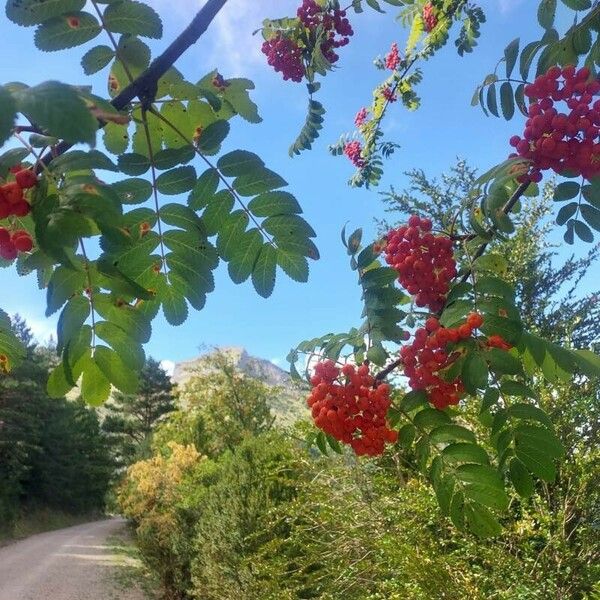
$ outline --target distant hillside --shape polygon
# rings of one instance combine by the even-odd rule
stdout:
[[[243,347],[226,347],[215,350],[224,353],[231,357],[237,368],[248,376],[258,379],[269,385],[281,388],[281,393],[274,397],[270,407],[279,425],[290,425],[300,418],[308,417],[308,410],[305,402],[306,394],[291,379],[290,375],[285,371],[267,360],[249,355]],[[183,384],[191,378],[195,372],[201,372],[210,371],[211,367],[207,364],[212,352],[197,357],[191,360],[177,363],[173,372],[172,381],[179,385]]]

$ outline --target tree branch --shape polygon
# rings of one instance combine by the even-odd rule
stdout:
[[[139,98],[143,107],[149,108],[155,98],[159,80],[191,46],[197,42],[223,7],[228,0],[207,0],[207,2],[192,20],[190,24],[169,46],[161,55],[156,58],[144,72],[110,102],[118,110],[122,110],[135,98]],[[54,151],[47,154],[41,161],[46,165],[58,156],[69,150],[73,145],[63,141],[55,147]],[[106,123],[99,121],[99,128],[103,128]]]

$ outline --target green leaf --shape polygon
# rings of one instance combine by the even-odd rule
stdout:
[[[190,191],[194,186],[196,182],[196,172],[194,166],[186,166],[176,168],[161,174],[156,181],[157,190],[161,193],[167,195],[178,195]]]
[[[158,14],[150,7],[144,3],[133,0],[124,0],[111,3],[104,12],[104,21],[105,25],[109,31],[114,32],[158,39],[162,37],[163,29],[161,20]]]
[[[63,266],[58,266],[52,275],[48,286],[47,295],[47,305],[46,316],[50,316],[61,308],[67,300],[78,293],[82,292],[86,284],[86,276],[83,270],[70,269]]]
[[[503,317],[487,314],[483,325],[481,329],[487,336],[496,334],[501,336],[508,342],[512,344],[518,343],[522,333],[522,324],[518,321]]]
[[[470,351],[467,355],[462,367],[462,377],[465,388],[470,394],[475,394],[478,389],[482,389],[487,386],[489,377],[488,366],[486,361],[481,353],[476,351]]]
[[[570,219],[574,216],[577,211],[578,206],[578,202],[571,202],[563,206],[562,206],[557,215],[556,220],[557,225],[563,225]]]
[[[495,469],[489,466],[480,464],[462,464],[455,469],[455,475],[463,484],[462,489],[466,497],[478,503],[488,507],[503,511],[509,506],[509,499],[504,489],[503,482],[498,473]]]
[[[54,368],[50,373],[47,383],[47,392],[50,398],[58,399],[64,397],[74,387],[67,379],[65,371],[65,366],[62,362]]]
[[[483,538],[497,536],[503,531],[501,526],[493,515],[486,507],[476,503],[470,503],[465,505],[465,517],[467,524],[469,530],[476,535]]]
[[[39,126],[46,130],[48,134],[72,143],[82,142],[94,145],[98,126],[97,122],[88,109],[85,103],[74,88],[65,84],[54,81],[49,81],[15,93],[18,110]]]
[[[278,249],[277,252],[277,263],[289,277],[295,281],[303,283],[308,281],[309,273],[309,268],[307,259],[303,256]]]
[[[205,207],[209,204],[210,199],[214,196],[217,191],[220,179],[218,171],[214,168],[210,168],[203,173],[197,180],[195,185],[188,199],[188,203],[189,207],[195,210],[198,210]]]
[[[477,444],[465,442],[459,442],[448,445],[443,449],[442,454],[445,460],[454,463],[475,463],[485,465],[489,464],[489,458],[486,451],[482,447],[477,445]]]
[[[107,400],[110,394],[111,386],[110,382],[97,363],[95,358],[88,357],[84,360],[83,367],[83,376],[81,386],[81,393],[85,402],[93,406],[100,406]]]
[[[19,25],[26,26],[37,25],[60,15],[71,12],[78,11],[84,8],[87,0],[7,0],[6,7],[6,15],[10,20]]]
[[[16,103],[11,94],[4,87],[0,86],[0,146],[4,144],[11,136],[13,127],[17,116],[16,109]]]
[[[573,358],[582,372],[589,377],[600,377],[600,357],[595,353],[585,349],[578,349],[580,350],[575,350]]]
[[[497,106],[496,87],[495,83],[492,83],[488,88],[486,97],[488,110],[495,116],[498,117],[499,115]]]
[[[458,440],[463,440],[469,442],[475,443],[476,439],[474,433],[470,430],[462,426],[454,424],[445,424],[434,429],[429,433],[431,442],[435,444],[448,442]]]
[[[505,60],[506,66],[506,77],[510,78],[518,57],[520,40],[516,38],[505,48],[504,53]],[[511,97],[512,99],[512,92]]]
[[[288,185],[286,181],[276,173],[265,167],[252,169],[252,171],[235,179],[233,183],[233,187],[240,196],[253,196],[274,190]]]
[[[210,124],[202,130],[197,146],[200,152],[211,155],[218,152],[222,143],[229,133],[230,129],[230,124],[226,121],[220,120]]]
[[[252,274],[252,280],[254,287],[258,294],[264,298],[268,298],[272,293],[274,288],[276,276],[277,252],[270,244],[264,244],[256,261]]]
[[[70,171],[94,169],[106,170],[115,172],[119,170],[116,165],[110,160],[108,156],[97,150],[84,151],[76,150],[65,153],[53,159],[49,165],[50,170],[62,173],[66,173]]]
[[[428,397],[425,391],[411,391],[404,395],[400,401],[400,407],[402,411],[407,412],[411,412],[417,408],[429,405],[428,404]],[[443,424],[448,421],[444,421]]]
[[[552,27],[554,22],[557,4],[557,0],[541,0],[541,1],[538,7],[537,16],[539,24],[546,30]]]
[[[597,231],[600,231],[600,210],[586,204],[581,204],[580,209],[581,215],[588,224]]]
[[[250,277],[252,273],[263,244],[263,239],[258,229],[251,229],[239,238],[239,243],[235,251],[230,257],[228,267],[229,274],[233,282],[237,284],[241,283]]]
[[[287,215],[277,215],[266,218],[262,224],[263,229],[267,232],[279,239],[290,238],[314,237],[316,234],[310,225],[300,216],[293,214]]]
[[[120,357],[127,367],[136,371],[140,371],[144,365],[145,357],[141,344],[130,338],[123,329],[112,323],[105,321],[96,322],[95,330],[97,335],[111,346]]]
[[[144,155],[133,153],[121,154],[118,158],[118,165],[120,170],[125,174],[131,176],[138,176],[147,172],[150,168],[151,164],[148,158]]]
[[[593,185],[585,185],[582,189],[583,195],[587,202],[596,208],[600,209],[600,185],[597,184]]]
[[[122,203],[130,205],[143,203],[151,197],[152,193],[152,186],[150,182],[144,179],[138,178],[131,178],[111,184],[111,188],[117,193]]]
[[[515,489],[520,496],[526,498],[530,497],[534,491],[534,482],[525,464],[516,456],[511,458],[509,465],[509,471],[510,479]]]
[[[420,429],[431,429],[450,423],[450,417],[445,412],[432,408],[428,407],[419,411],[414,417],[413,421],[414,425]]]
[[[174,326],[178,326],[184,323],[188,316],[188,307],[184,296],[176,289],[174,285],[170,285],[165,283],[162,287],[160,295],[164,315],[168,323]]]
[[[161,221],[169,225],[170,225],[193,232],[198,232],[202,233],[204,229],[201,219],[196,214],[196,213],[186,206],[175,203],[170,203],[161,207],[159,212]]]
[[[262,217],[268,217],[276,215],[289,214],[302,214],[302,209],[294,196],[288,192],[282,191],[272,191],[258,195],[249,202],[248,208],[255,216]]]
[[[512,396],[530,398],[536,399],[536,394],[532,389],[525,385],[517,381],[511,380],[505,380],[501,383],[501,387],[500,387],[502,394]]]
[[[95,38],[102,30],[96,17],[90,13],[84,12],[72,12],[49,20],[38,26],[35,33],[34,39],[36,47],[43,51],[54,51],[66,49],[81,45]]]
[[[217,167],[226,177],[236,177],[249,174],[255,169],[260,169],[264,167],[264,162],[254,153],[242,150],[235,150],[222,156],[217,163]]]
[[[208,236],[215,235],[222,229],[229,219],[232,210],[235,203],[235,199],[229,190],[222,190],[209,199],[208,205],[202,215],[202,221]]]
[[[503,273],[507,271],[508,267],[508,264],[505,258],[501,255],[497,253],[489,253],[477,258],[474,264],[475,268],[479,270],[486,270],[499,273]]]
[[[99,345],[94,349],[94,361],[107,380],[123,393],[135,393],[139,385],[139,380],[136,373],[129,368],[115,351],[105,346]]]
[[[507,351],[496,348],[491,348],[486,351],[486,357],[490,365],[491,370],[501,375],[507,374],[516,375],[522,373],[522,366],[520,360],[515,356]]]
[[[581,221],[577,220],[572,220],[571,222],[575,233],[582,241],[590,243],[594,242],[594,237],[592,232],[590,228],[586,224]]]
[[[507,410],[507,412],[510,416],[525,420],[532,420],[540,422],[544,424],[548,427],[552,427],[552,421],[544,411],[530,404],[522,403],[517,403],[510,406]]]
[[[57,351],[61,353],[64,348],[79,331],[89,316],[90,314],[90,303],[88,299],[82,296],[75,296],[68,301],[59,318],[57,330]]]
[[[591,0],[562,0],[563,4],[572,9],[577,11],[582,10],[588,10],[592,6]]]
[[[86,52],[82,58],[81,64],[86,75],[91,75],[101,70],[108,65],[115,56],[114,50],[108,46],[103,45],[99,45]]]
[[[563,182],[556,186],[553,197],[554,201],[563,201],[569,199],[575,198],[579,194],[580,190],[580,184],[576,182],[569,181]]]
[[[515,109],[515,104],[513,92],[511,84],[508,82],[504,82],[500,88],[500,96],[502,113],[505,119],[509,120],[513,117]]]

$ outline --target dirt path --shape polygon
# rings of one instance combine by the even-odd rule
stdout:
[[[109,519],[37,535],[0,549],[0,600],[145,600],[145,595],[134,586],[126,590],[117,583],[118,576],[131,560],[115,550],[111,543],[111,536],[123,536],[125,523],[122,519]]]

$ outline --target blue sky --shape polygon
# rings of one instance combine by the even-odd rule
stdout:
[[[185,325],[173,329],[159,316],[155,322],[153,338],[146,350],[160,360],[177,361],[197,355],[200,345],[242,345],[251,353],[285,366],[284,358],[290,348],[302,340],[331,331],[343,331],[360,322],[360,295],[354,273],[349,269],[339,233],[346,222],[350,228],[363,226],[367,237],[374,232],[373,219],[383,213],[377,190],[355,190],[345,184],[353,169],[345,159],[329,157],[326,146],[352,127],[354,115],[360,107],[369,104],[371,93],[383,75],[371,66],[373,57],[385,53],[394,40],[402,47],[407,35],[391,14],[381,15],[371,12],[351,17],[356,33],[349,46],[343,49],[338,69],[326,78],[319,98],[329,110],[326,126],[313,151],[290,160],[286,150],[304,120],[305,86],[285,82],[267,67],[260,52],[261,38],[251,35],[265,17],[292,15],[298,2],[286,0],[231,0],[208,32],[177,65],[192,82],[216,67],[226,76],[249,76],[257,85],[254,96],[265,122],[254,126],[237,119],[223,150],[243,148],[257,152],[269,166],[285,177],[304,208],[305,216],[317,231],[322,260],[312,264],[309,284],[296,284],[281,274],[271,299],[259,299],[249,283],[237,287],[228,278],[226,269],[219,268],[216,288],[202,312],[192,312]],[[425,79],[419,90],[423,100],[421,110],[411,113],[395,105],[386,124],[388,136],[403,146],[388,163],[380,190],[405,185],[404,171],[418,166],[433,176],[447,169],[459,155],[484,170],[505,159],[509,150],[507,139],[522,128],[520,115],[511,122],[485,117],[479,109],[470,107],[471,92],[501,57],[504,46],[518,35],[524,42],[539,38],[535,14],[537,3],[524,0],[485,0],[487,18],[480,44],[473,54],[460,59],[451,44],[424,66]],[[92,78],[84,77],[78,60],[87,47],[67,52],[41,53],[33,47],[33,30],[15,26],[2,14],[0,21],[3,56],[0,70],[2,82],[24,80],[31,85],[52,78],[74,84],[93,83],[95,93],[106,93],[106,71]],[[45,299],[33,278],[20,278],[8,270],[3,272],[3,309],[26,317],[39,337],[46,338],[55,326],[55,320],[44,318]],[[156,54],[184,27],[201,2],[189,0],[148,0],[164,17],[165,39],[152,44]]]

